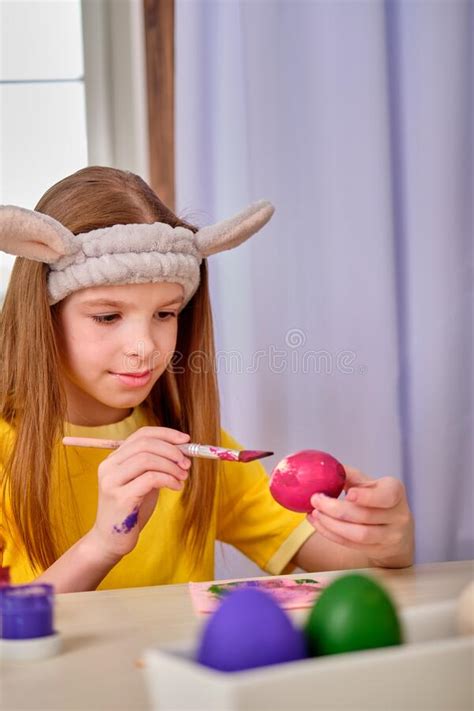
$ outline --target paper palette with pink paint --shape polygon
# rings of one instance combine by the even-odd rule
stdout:
[[[271,595],[279,604],[284,609],[308,608],[312,606],[318,594],[325,585],[323,581],[310,578],[298,578],[294,579],[282,578],[259,578],[251,580],[236,580],[221,582],[203,582],[189,583],[190,592],[194,610],[199,613],[211,613],[215,611],[223,597],[236,589],[250,587],[263,590]]]

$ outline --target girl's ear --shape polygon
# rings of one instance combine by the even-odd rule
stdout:
[[[0,250],[18,256],[51,264],[55,262],[63,256],[73,254],[77,251],[73,233],[52,217],[38,212],[25,209],[17,206],[6,205],[0,207]]]
[[[274,214],[274,206],[269,202],[263,200],[252,204],[240,213],[233,217],[215,224],[207,226],[199,230],[194,236],[195,243],[202,257],[207,257],[213,254],[236,247],[248,239],[265,225]]]

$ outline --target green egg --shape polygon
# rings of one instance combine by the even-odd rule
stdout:
[[[347,574],[336,579],[324,590],[310,612],[305,628],[309,652],[313,656],[327,655],[402,644],[401,624],[395,606],[387,592],[372,578],[359,574]]]

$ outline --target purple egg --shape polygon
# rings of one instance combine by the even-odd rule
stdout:
[[[228,594],[205,626],[198,649],[197,660],[200,664],[222,671],[236,671],[297,660],[306,657],[306,645],[303,633],[293,625],[288,616],[269,594],[257,589],[248,587]]]

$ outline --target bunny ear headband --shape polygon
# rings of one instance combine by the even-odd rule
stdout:
[[[274,208],[268,201],[260,201],[252,204],[234,217],[200,229],[195,233],[184,227],[172,227],[166,223],[156,222],[152,224],[120,224],[75,235],[58,221],[45,214],[15,206],[0,206],[0,250],[12,254],[49,264],[48,285],[49,301],[52,306],[76,290],[95,286],[168,281],[182,284],[184,291],[184,305],[190,300],[198,288],[200,277],[199,268],[203,258],[238,246],[262,228],[272,216]]]

